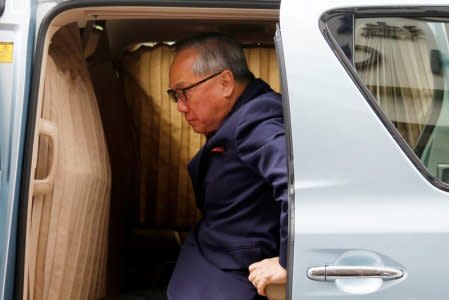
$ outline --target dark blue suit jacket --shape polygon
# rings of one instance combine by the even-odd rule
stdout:
[[[281,97],[261,80],[257,79],[251,82],[237,101],[232,111],[213,135],[209,137],[206,143],[189,164],[189,170],[198,206],[202,213],[202,219],[184,245],[168,288],[169,299],[178,300],[228,299],[239,300],[257,299],[257,293],[247,278],[249,265],[265,258],[280,256],[281,265],[286,266],[287,228],[287,160]]]

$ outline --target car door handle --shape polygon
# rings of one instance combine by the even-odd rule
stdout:
[[[48,194],[52,191],[55,179],[56,167],[58,162],[59,148],[59,141],[58,128],[56,124],[50,121],[40,118],[37,129],[39,135],[49,136],[53,144],[53,156],[51,160],[51,164],[50,169],[46,178],[42,179],[34,179],[33,196],[40,196]]]
[[[308,269],[307,275],[309,279],[319,281],[334,281],[337,279],[347,279],[370,278],[379,278],[385,280],[392,280],[397,279],[402,277],[404,273],[402,270],[394,268],[389,267],[357,266],[337,266],[327,265],[325,266],[312,267]]]

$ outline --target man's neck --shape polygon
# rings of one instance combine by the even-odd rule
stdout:
[[[233,110],[232,109],[235,105],[238,100],[242,95],[245,90],[248,86],[249,84],[249,80],[247,80],[243,82],[237,82],[232,97],[232,104],[229,112]]]

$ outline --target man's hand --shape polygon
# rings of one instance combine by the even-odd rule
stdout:
[[[257,289],[259,295],[266,296],[265,291],[266,286],[270,284],[279,284],[286,283],[287,273],[285,269],[279,264],[279,257],[273,257],[254,263],[249,266],[249,271],[250,273],[248,279]]]

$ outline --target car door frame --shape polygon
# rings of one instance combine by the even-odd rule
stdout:
[[[2,150],[0,154],[1,165],[0,178],[1,182],[0,195],[2,206],[1,212],[3,225],[0,237],[5,240],[0,244],[2,255],[1,259],[2,265],[0,292],[0,298],[8,300],[13,298],[16,261],[17,242],[19,238],[17,234],[18,226],[18,215],[20,211],[20,189],[22,174],[24,139],[26,134],[26,126],[25,117],[27,109],[30,83],[31,78],[30,73],[33,49],[35,24],[33,16],[35,8],[32,0],[14,1],[8,0],[0,0],[0,7],[1,41],[9,44],[9,58],[3,57],[2,66],[2,77],[4,90],[0,92],[5,98],[1,97],[3,102],[2,107],[6,106],[10,110],[1,112],[8,116],[4,119],[8,120],[6,128],[1,128],[0,139]]]
[[[27,218],[27,211],[29,195],[29,186],[31,182],[31,177],[33,146],[35,130],[35,125],[37,117],[37,106],[39,91],[39,84],[41,79],[42,57],[44,50],[46,34],[53,19],[58,15],[67,10],[88,7],[125,6],[129,7],[134,6],[178,7],[235,8],[266,9],[279,9],[280,5],[280,0],[246,0],[242,1],[236,0],[225,1],[177,0],[134,0],[130,1],[122,0],[117,1],[109,0],[68,0],[63,2],[57,1],[43,3],[40,5],[47,5],[51,9],[47,12],[43,11],[39,13],[44,14],[42,20],[38,19],[38,23],[35,27],[39,28],[36,38],[31,79],[31,90],[29,100],[29,106],[26,121],[26,130],[24,154],[24,161],[22,171],[22,180],[20,190],[20,204],[18,224],[18,233],[16,265],[14,292],[14,299],[22,299],[24,287],[25,253]],[[36,9],[39,11],[39,5]]]

